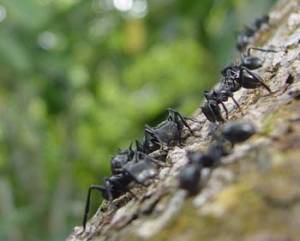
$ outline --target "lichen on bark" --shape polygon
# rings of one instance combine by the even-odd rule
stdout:
[[[211,127],[200,112],[196,111],[194,116],[199,122],[193,124],[193,128],[198,130],[199,137],[188,137],[185,147],[176,147],[168,153],[167,159],[173,165],[161,169],[159,179],[147,188],[136,187],[132,190],[139,198],[133,200],[128,194],[115,201],[117,208],[110,206],[100,209],[88,224],[86,231],[82,234],[82,227],[75,227],[73,233],[68,237],[67,241],[84,240],[131,240],[193,240],[230,241],[234,240],[251,241],[261,241],[274,240],[279,241],[298,240],[300,236],[300,190],[298,186],[300,179],[300,103],[299,99],[300,81],[300,2],[295,0],[283,0],[278,2],[270,13],[270,27],[257,35],[254,44],[261,47],[278,49],[278,53],[255,53],[264,60],[264,65],[258,72],[274,93],[268,94],[264,89],[254,90],[240,90],[235,96],[242,107],[243,114],[237,110],[230,101],[227,105],[230,110],[230,120],[243,119],[253,121],[259,130],[258,134],[245,143],[236,146],[232,154],[222,160],[222,165],[212,171],[204,170],[201,190],[196,196],[188,198],[185,192],[177,188],[177,176],[179,171],[187,161],[185,156],[186,150],[205,150],[209,144],[208,133]],[[293,76],[293,83],[287,83],[288,76]]]

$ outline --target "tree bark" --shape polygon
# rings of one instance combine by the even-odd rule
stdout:
[[[184,148],[176,147],[168,153],[167,159],[173,165],[161,169],[159,179],[154,181],[149,187],[143,188],[136,186],[133,190],[138,199],[132,198],[130,194],[124,196],[115,201],[116,207],[103,205],[88,223],[86,231],[82,233],[82,227],[75,227],[73,233],[68,237],[67,241],[84,240],[120,240],[124,241],[145,240],[192,240],[229,241],[239,240],[246,241],[284,241],[300,239],[300,103],[300,61],[299,57],[300,49],[300,1],[292,0],[283,0],[278,2],[270,13],[270,25],[257,33],[252,44],[260,47],[277,49],[277,53],[254,52],[259,57],[264,59],[264,65],[257,72],[271,89],[273,93],[269,94],[263,89],[249,90],[243,89],[234,94],[236,98],[242,107],[243,114],[231,102],[225,103],[230,111],[230,120],[242,119],[252,121],[259,130],[257,134],[245,143],[236,145],[232,153],[227,157],[222,159],[222,164],[211,172],[205,169],[202,174],[202,187],[198,194],[192,197],[188,197],[185,191],[178,189],[177,179],[178,173],[187,161],[185,154],[187,150],[205,150],[210,143],[208,134],[212,126],[198,110],[194,116],[199,122],[192,124],[193,128],[198,130],[199,137],[192,136],[187,139]]]

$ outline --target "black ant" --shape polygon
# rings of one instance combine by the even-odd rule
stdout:
[[[228,110],[225,105],[224,102],[228,101],[229,98],[231,98],[235,104],[240,110],[241,112],[241,107],[235,99],[233,95],[233,92],[237,91],[240,87],[238,84],[232,85],[226,82],[221,82],[221,84],[216,88],[211,91],[204,91],[204,95],[206,99],[206,104],[202,107],[202,111],[208,119],[212,122],[218,121],[219,122],[224,122],[224,120],[221,114],[221,109],[220,111],[219,105],[220,103],[226,114],[226,119],[228,119],[229,114]]]
[[[210,122],[224,122],[224,120],[222,116],[220,107],[219,106],[217,101],[213,98],[209,98],[209,96],[207,95],[205,95],[206,99],[206,101],[202,107],[201,108],[202,112]]]
[[[226,146],[226,142],[220,139],[220,140],[213,144],[208,148],[207,152],[203,153],[198,151],[188,151],[187,153],[188,163],[181,170],[179,174],[179,187],[187,191],[191,195],[195,194],[199,190],[199,186],[201,177],[201,173],[203,168],[213,168],[219,165],[221,158],[229,154]]]
[[[197,193],[199,189],[199,187],[201,176],[201,172],[203,167],[197,163],[188,163],[182,168],[179,174],[179,186],[180,188],[188,191],[189,195],[192,195]]]
[[[223,82],[227,83],[233,87],[235,91],[242,87],[248,89],[254,89],[260,87],[264,87],[269,93],[273,93],[270,89],[263,81],[261,77],[257,74],[250,70],[255,70],[262,67],[263,61],[259,58],[251,55],[250,51],[255,50],[265,52],[271,52],[276,53],[277,51],[270,49],[265,49],[253,47],[249,47],[246,54],[241,56],[241,63],[237,65],[234,64],[224,68],[221,72],[222,76],[224,77]]]
[[[244,122],[238,121],[240,122],[231,122],[226,124],[223,128],[222,132],[222,136],[232,144],[232,146],[237,143],[243,142],[250,138],[252,135],[256,133],[256,129],[254,125],[250,122],[242,121]]]
[[[186,120],[189,118],[183,116],[178,112],[174,109],[168,108],[168,114],[167,119],[159,124],[155,127],[151,127],[146,124],[145,130],[145,134],[142,143],[137,142],[137,149],[145,153],[150,153],[163,148],[164,146],[169,147],[175,146],[177,144],[182,145],[182,131],[185,126],[192,134],[193,132]]]
[[[262,26],[269,23],[269,17],[268,15],[264,15],[264,16],[254,19],[256,20],[250,25],[245,27],[243,31],[241,31],[237,38],[237,41],[236,46],[239,51],[243,51],[248,45],[250,43],[251,39],[256,33],[256,32],[260,30]]]
[[[112,174],[119,174],[122,170],[122,169],[127,163],[133,159],[135,152],[132,148],[132,144],[130,144],[129,148],[124,150],[120,150],[116,156],[112,157],[110,161]]]
[[[224,102],[225,103],[230,97],[241,112],[241,108],[240,106],[233,96],[233,93],[239,90],[240,88],[253,89],[260,87],[264,87],[269,93],[273,93],[272,92],[269,87],[265,84],[260,76],[252,71],[259,68],[263,66],[263,61],[259,58],[251,55],[250,51],[254,50],[266,52],[278,52],[273,50],[251,47],[247,50],[246,54],[241,56],[240,64],[235,64],[224,68],[221,72],[222,77],[221,82],[216,88],[211,91],[205,91],[204,94],[206,101],[202,107],[202,111],[208,120],[212,122],[224,122],[219,104],[221,104],[226,114],[226,120],[229,114]]]
[[[231,149],[235,144],[243,142],[250,138],[254,134],[256,133],[256,129],[254,125],[249,122],[244,121],[242,122],[235,122],[227,123],[222,129],[216,136],[216,142],[210,145],[207,151],[203,153],[198,151],[188,151],[187,154],[188,162],[181,170],[179,176],[179,187],[187,191],[191,195],[195,194],[199,190],[199,186],[201,177],[201,172],[203,168],[214,168],[221,163],[221,159],[231,153]],[[231,147],[228,144],[231,143]]]
[[[110,177],[105,179],[103,185],[91,185],[88,190],[83,221],[83,232],[85,229],[89,211],[90,207],[90,200],[92,189],[101,192],[103,198],[111,203],[115,199],[130,191],[129,186],[132,183],[136,183],[146,187],[149,183],[148,180],[156,176],[158,172],[158,162],[154,159],[143,153],[139,152],[135,152],[134,158],[121,167],[123,168],[118,169],[117,174],[114,174]]]

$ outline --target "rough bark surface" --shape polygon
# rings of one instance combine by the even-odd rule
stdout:
[[[260,132],[248,141],[235,147],[232,154],[222,160],[222,164],[211,172],[204,170],[202,177],[202,187],[199,193],[193,197],[187,197],[185,191],[179,190],[177,186],[177,174],[187,161],[185,155],[186,150],[205,150],[211,141],[207,134],[212,127],[200,112],[194,113],[199,123],[193,123],[193,129],[197,129],[200,137],[189,137],[186,141],[186,145],[182,148],[176,147],[168,153],[167,160],[171,163],[171,167],[162,168],[158,179],[147,188],[136,187],[132,191],[140,198],[132,199],[129,194],[122,197],[115,201],[117,208],[103,203],[95,215],[88,223],[86,231],[82,234],[82,227],[75,227],[73,232],[67,239],[68,241],[83,240],[91,240],[95,241],[114,240],[130,241],[139,240],[192,240],[231,241],[235,240],[250,241],[277,241],[300,240],[300,86],[300,1],[294,0],[283,0],[278,2],[270,13],[270,26],[262,30],[256,35],[254,45],[281,50],[276,53],[264,53],[256,52],[258,56],[264,59],[264,65],[258,72],[274,93],[269,95],[264,89],[254,90],[241,90],[235,94],[243,110],[243,114],[237,110],[230,101],[227,105],[230,110],[230,120],[245,119],[254,122]],[[290,81],[289,75],[293,76],[293,81]]]

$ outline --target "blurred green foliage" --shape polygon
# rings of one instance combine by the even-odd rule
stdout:
[[[192,113],[198,106],[201,100],[203,90],[212,86],[218,80],[218,69],[232,58],[236,32],[256,17],[266,12],[273,1],[219,0],[193,0],[189,1],[171,0],[163,1],[153,0],[0,0],[0,159],[0,240],[63,240],[74,225],[80,225],[84,204],[86,191],[89,184],[101,182],[102,178],[109,174],[109,158],[116,152],[118,147],[126,147],[133,140],[142,136],[144,123],[155,124],[164,117],[166,107],[176,108],[186,114]]]

